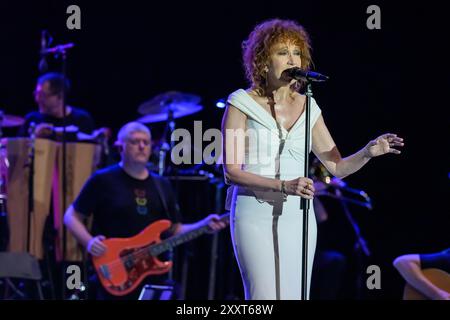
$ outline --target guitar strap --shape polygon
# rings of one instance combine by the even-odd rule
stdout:
[[[155,185],[162,204],[163,206],[163,208],[170,220],[174,221],[168,206],[167,200],[165,196],[164,189],[164,188],[162,184],[161,178],[152,174],[151,177],[154,182]]]

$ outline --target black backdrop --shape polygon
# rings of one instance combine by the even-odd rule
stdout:
[[[315,86],[315,97],[322,109],[325,120],[342,154],[347,155],[358,150],[371,139],[385,132],[394,132],[405,138],[406,145],[401,156],[390,155],[371,161],[363,170],[346,179],[350,186],[366,190],[375,204],[372,212],[354,208],[354,212],[373,253],[372,263],[378,264],[382,271],[382,289],[368,295],[380,299],[400,298],[402,281],[391,265],[397,255],[414,252],[434,252],[449,245],[448,192],[448,117],[444,111],[448,104],[437,96],[448,89],[449,79],[444,73],[444,83],[433,72],[445,67],[438,58],[445,57],[445,11],[430,2],[421,7],[410,3],[356,2],[295,1],[266,3],[258,2],[168,2],[56,1],[3,1],[0,5],[1,46],[0,55],[0,106],[6,113],[23,115],[36,108],[32,95],[38,71],[40,36],[41,29],[49,30],[57,43],[73,42],[77,45],[68,55],[68,75],[73,84],[70,104],[88,109],[94,116],[97,126],[110,126],[115,132],[126,121],[138,119],[137,107],[140,103],[164,91],[177,90],[198,94],[202,97],[203,112],[178,120],[177,127],[190,127],[194,120],[204,120],[203,127],[219,127],[223,110],[214,107],[216,99],[223,98],[236,89],[247,86],[241,64],[241,42],[258,22],[274,17],[295,19],[304,25],[311,35],[316,70],[331,76],[329,83]],[[66,25],[66,7],[77,3],[81,9],[81,30],[67,30]],[[381,7],[381,30],[369,30],[366,26],[366,9],[372,3]],[[348,249],[352,242],[351,229],[345,229],[345,220],[340,228],[332,229],[332,235]],[[53,70],[59,70],[58,61],[49,61]],[[5,135],[14,135],[14,130],[8,129]],[[440,90],[439,84],[448,85]]]

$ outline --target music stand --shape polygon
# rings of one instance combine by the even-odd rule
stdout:
[[[10,278],[16,278],[35,281],[38,293],[39,299],[43,300],[44,298],[40,282],[42,278],[42,276],[38,260],[28,253],[0,252],[0,278],[5,278],[5,299],[7,290],[10,287],[18,295],[24,299],[25,295],[15,287],[15,285],[11,282]]]

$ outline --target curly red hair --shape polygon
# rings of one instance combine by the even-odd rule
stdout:
[[[256,26],[247,39],[242,43],[243,55],[243,63],[245,70],[246,76],[252,88],[259,93],[264,93],[264,86],[266,74],[264,70],[269,58],[272,46],[280,42],[291,41],[300,48],[302,63],[302,69],[308,70],[312,64],[310,39],[308,34],[303,27],[294,21],[277,19],[271,19],[263,22]],[[302,84],[300,83],[298,88],[299,90]]]

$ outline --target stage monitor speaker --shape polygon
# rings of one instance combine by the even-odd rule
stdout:
[[[141,292],[140,296],[139,296],[138,300],[173,300],[174,298],[174,290],[173,286],[159,285],[145,285]]]

